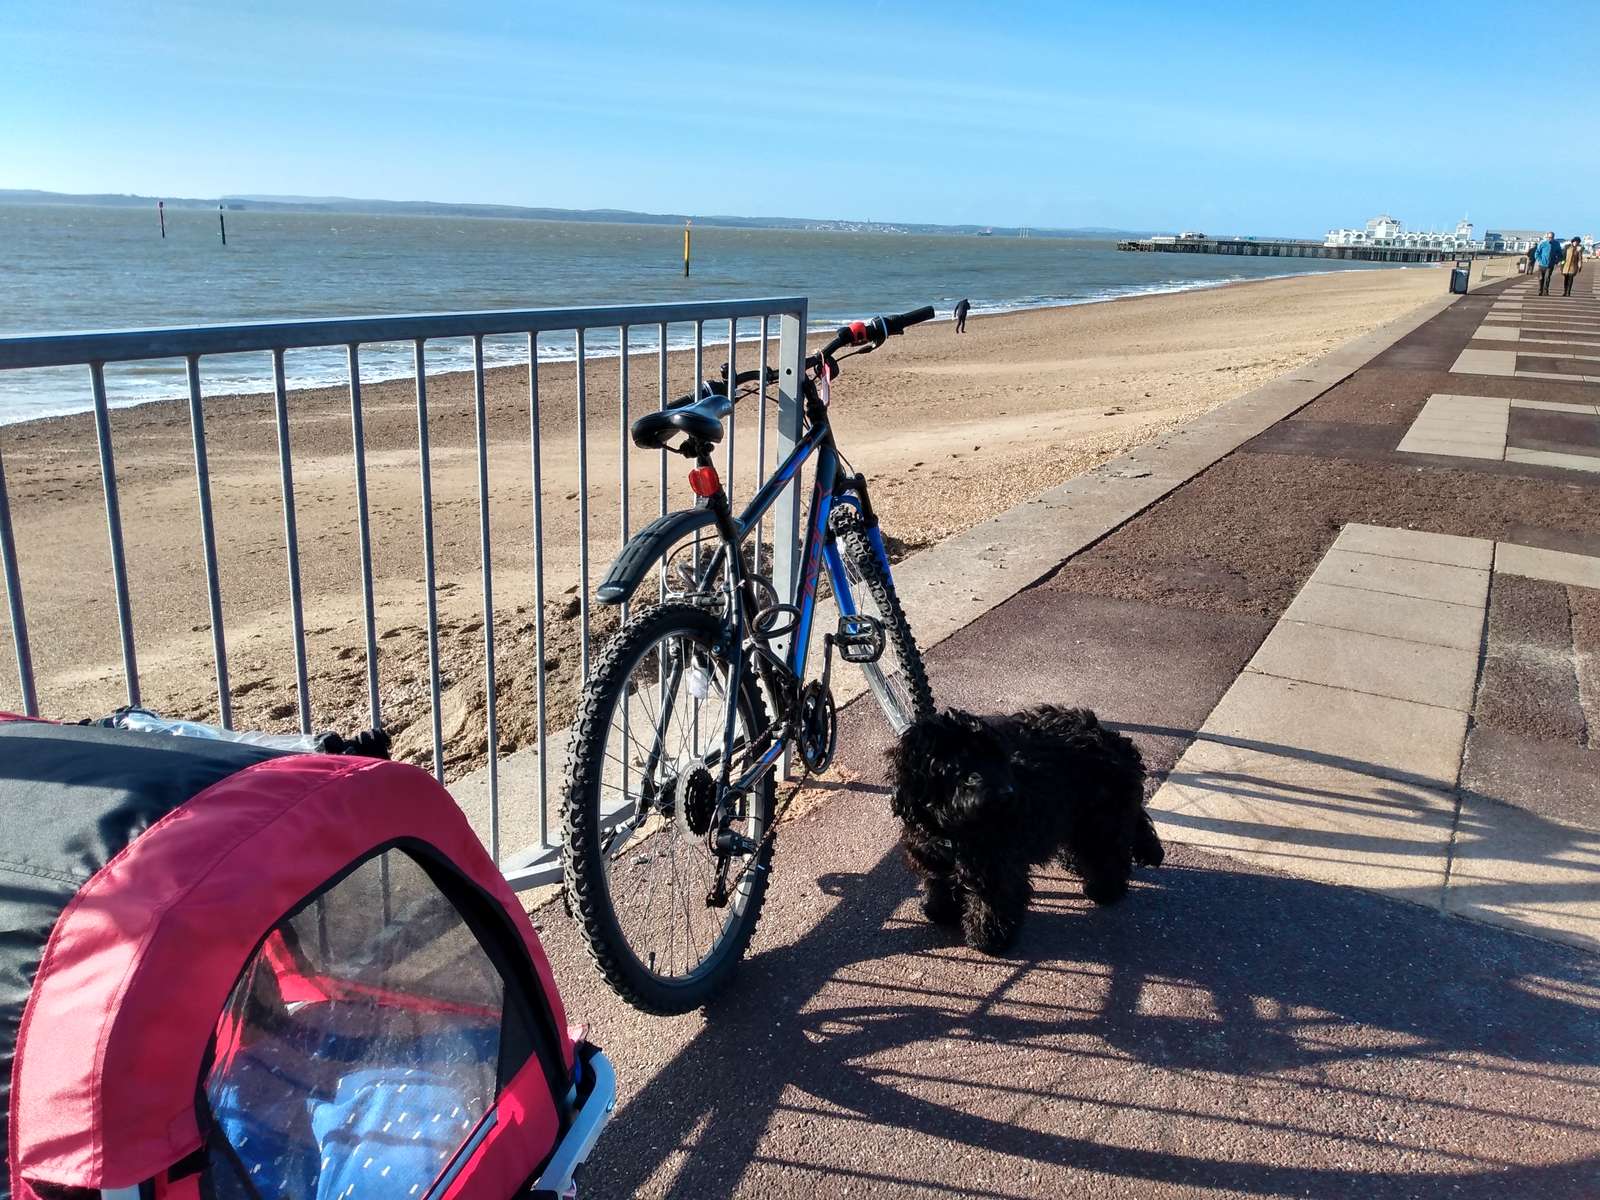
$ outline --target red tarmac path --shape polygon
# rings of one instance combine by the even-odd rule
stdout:
[[[557,904],[536,913],[571,1012],[589,1022],[618,1067],[623,1100],[590,1170],[585,1196],[1378,1197],[1600,1197],[1600,960],[1594,953],[1350,888],[1319,884],[1176,845],[1121,907],[1095,911],[1066,875],[1045,874],[1019,946],[998,960],[962,948],[920,918],[883,798],[880,719],[859,702],[847,707],[840,765],[817,786],[827,797],[780,835],[772,890],[751,956],[731,991],[709,1012],[669,1020],[635,1014],[604,990]],[[1157,778],[1171,768],[1346,521],[1402,526],[1592,553],[1600,551],[1600,476],[1535,465],[1394,452],[1429,395],[1598,396],[1600,385],[1452,375],[1449,367],[1483,320],[1493,292],[1466,297],[1353,376],[927,654],[940,703],[993,710],[1043,701],[1087,703],[1138,739]],[[1599,734],[1539,676],[1510,672],[1479,690],[1532,688],[1542,704],[1501,706],[1522,718],[1480,714],[1468,743],[1473,788],[1497,788],[1504,803],[1559,804],[1563,820],[1600,828]],[[1547,610],[1515,594],[1491,600],[1490,627],[1504,631]],[[1560,438],[1564,423],[1531,421],[1527,438]]]

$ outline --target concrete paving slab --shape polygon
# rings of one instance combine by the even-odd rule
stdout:
[[[1504,439],[1492,441],[1466,441],[1412,434],[1407,436],[1395,449],[1402,453],[1478,459],[1496,461],[1504,459]]]
[[[1505,408],[1458,408],[1444,404],[1432,404],[1420,412],[1411,428],[1413,432],[1446,439],[1500,434],[1505,429],[1509,409]]]
[[[1485,323],[1473,335],[1474,340],[1493,341],[1514,341],[1519,340],[1519,331],[1516,326],[1500,325],[1492,325]]]
[[[1581,471],[1600,472],[1600,457],[1571,454],[1541,450],[1531,450],[1508,446],[1504,454],[1505,461],[1537,465],[1549,466]]]
[[[1238,678],[1205,722],[1201,732],[1220,740],[1431,787],[1450,788],[1456,783],[1467,720],[1463,712],[1305,682],[1277,678],[1247,671]]]
[[[1592,376],[1563,372],[1551,372],[1519,368],[1514,374],[1515,379],[1557,381],[1569,384],[1579,384],[1600,383],[1600,375]]]
[[[1491,430],[1504,424],[1509,408],[1505,402],[1493,403],[1460,403],[1451,398],[1439,398],[1426,405],[1416,418],[1416,425],[1446,431],[1456,428],[1471,430]]]
[[[1590,588],[1600,588],[1600,558],[1504,542],[1499,542],[1496,547],[1495,572],[1502,573]]]
[[[1488,350],[1473,348],[1469,348],[1461,351],[1450,369],[1454,372],[1503,376],[1510,376],[1516,371],[1516,354],[1511,351]]]
[[[1587,346],[1600,345],[1600,338],[1592,338],[1588,335],[1573,334],[1568,336],[1524,336],[1518,339],[1519,345],[1563,346],[1573,350]]]
[[[1424,563],[1333,549],[1322,559],[1311,577],[1317,582],[1480,607],[1485,603],[1489,579],[1488,571],[1430,563]]]
[[[1385,525],[1367,525],[1350,521],[1333,541],[1334,549],[1347,550],[1353,554],[1377,554],[1389,558],[1410,558],[1413,562],[1442,563],[1446,566],[1469,566],[1481,571],[1489,570],[1494,564],[1494,542],[1487,538],[1466,538],[1450,533],[1424,533],[1418,530],[1396,530]]]
[[[1460,821],[1443,903],[1444,911],[1597,950],[1600,944],[1600,833],[1558,822],[1471,792],[1462,796]]]
[[[1193,744],[1149,804],[1162,838],[1324,883],[1362,888],[1436,906],[1445,881],[1456,803],[1450,793],[1293,756],[1201,740]]]
[[[1505,413],[1476,416],[1462,415],[1455,417],[1438,410],[1422,413],[1408,431],[1408,435],[1420,440],[1434,442],[1438,441],[1494,444],[1503,441],[1507,426],[1507,419]]]
[[[1285,619],[1476,652],[1482,640],[1483,612],[1477,607],[1311,582],[1306,583],[1284,614]]]
[[[1600,362],[1600,355],[1573,353],[1554,354],[1542,352],[1520,352],[1518,358],[1541,362],[1570,362],[1576,364],[1585,364]],[[1580,372],[1594,369],[1585,365],[1578,365],[1574,369]]]
[[[1418,414],[1418,419],[1459,421],[1468,422],[1486,422],[1504,418],[1509,406],[1509,401],[1500,397],[1488,397],[1437,395],[1432,397]]]
[[[1494,545],[1493,540],[1386,527],[1353,522],[1345,525],[1334,543],[1334,549],[1485,570],[1493,565]]]
[[[1457,649],[1286,620],[1281,620],[1250,661],[1250,669],[1264,674],[1452,709],[1464,713],[1471,711],[1478,664],[1476,649]]]

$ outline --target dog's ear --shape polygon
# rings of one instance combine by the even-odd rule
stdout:
[[[968,758],[954,787],[944,814],[944,823],[953,834],[970,837],[970,831],[984,824],[998,820],[1012,807],[1017,797],[1016,781],[1009,764],[1003,755],[986,753]]]
[[[891,812],[902,821],[910,820],[916,811],[926,806],[934,793],[949,786],[946,778],[951,768],[942,748],[946,738],[941,717],[916,720],[885,753],[889,761],[888,778],[892,788]]]

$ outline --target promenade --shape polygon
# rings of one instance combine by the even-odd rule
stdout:
[[[568,1001],[617,1061],[624,1097],[585,1192],[601,1196],[1585,1197],[1600,1194],[1600,696],[1600,296],[1588,271],[1571,298],[1534,296],[1531,279],[1494,283],[1280,379],[1201,420],[903,565],[900,574],[941,703],[994,711],[1045,701],[1088,704],[1141,743],[1169,859],[1115,909],[1094,910],[1067,875],[1046,874],[1015,952],[987,959],[921,919],[884,798],[881,719],[859,700],[845,710],[841,758],[802,817],[780,834],[773,887],[749,963],[712,1012],[668,1020],[633,1014],[600,985],[558,904],[535,913]]]

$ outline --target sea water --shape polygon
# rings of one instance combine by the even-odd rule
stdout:
[[[222,245],[215,211],[168,210],[163,240],[154,209],[0,205],[0,335],[400,313],[806,296],[813,328],[932,303],[943,317],[965,296],[976,314],[1061,305],[1332,269],[1384,269],[1371,264],[1310,260],[1122,253],[1109,241],[1039,237],[935,236],[777,229],[694,228],[692,275],[682,276],[682,229],[670,226],[408,216],[228,211],[226,245]],[[88,370],[0,371],[0,423],[86,409],[90,404]],[[108,365],[106,375],[109,402],[124,405],[187,394],[182,360]],[[270,360],[263,354],[206,357],[201,380],[207,394],[270,389]],[[336,347],[286,353],[289,385],[342,384],[346,378],[346,351]],[[414,370],[411,344],[364,347],[361,368],[364,381],[408,375]],[[428,343],[428,371],[458,370],[470,366],[470,344],[459,340]],[[486,363],[525,362],[526,337],[486,338]],[[541,358],[571,358],[572,336],[541,335]],[[618,331],[594,331],[585,338],[590,354],[616,354]],[[653,324],[630,332],[630,349],[652,349],[659,333]],[[669,330],[672,347],[693,344],[692,324]],[[707,345],[727,340],[726,321],[705,327]],[[758,334],[755,321],[740,324],[741,339]]]

